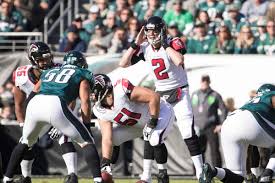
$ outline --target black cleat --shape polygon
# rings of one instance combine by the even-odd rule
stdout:
[[[203,166],[203,170],[201,176],[200,174],[199,183],[211,183],[212,179],[213,179],[214,175],[213,171],[211,167],[208,163],[205,163]]]
[[[74,173],[72,173],[70,174],[66,176],[65,175],[64,183],[78,183],[78,178],[76,174]]]
[[[167,170],[160,170],[158,176],[157,174],[157,179],[158,183],[169,183],[169,177],[167,173]]]
[[[19,179],[12,181],[15,183],[32,183],[31,179],[32,178],[28,176],[26,177],[25,177],[21,175]]]
[[[268,175],[266,176],[261,176],[259,179],[259,183],[272,183],[273,179],[272,181],[272,176]]]

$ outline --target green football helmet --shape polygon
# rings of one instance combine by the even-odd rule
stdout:
[[[80,68],[86,68],[84,69],[88,68],[88,65],[85,57],[81,52],[77,51],[69,51],[64,57],[63,61],[64,61],[63,65],[74,65]]]
[[[275,91],[275,85],[271,84],[264,84],[261,86],[260,87],[257,91],[257,94],[261,93],[265,93],[271,91]]]

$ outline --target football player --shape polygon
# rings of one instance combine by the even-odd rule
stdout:
[[[243,182],[246,170],[246,162],[247,148],[249,144],[260,147],[270,148],[275,146],[275,129],[274,125],[275,113],[275,86],[271,84],[263,84],[258,90],[256,96],[238,110],[234,111],[231,115],[230,114],[222,125],[221,136],[221,141],[225,157],[226,168],[212,168],[207,162],[203,167],[203,172],[200,178],[200,183],[210,183],[214,176],[223,182],[228,183],[234,182],[235,183],[241,183]],[[273,171],[275,170],[274,158],[271,158],[268,164],[267,168]],[[273,181],[269,180],[268,183]]]
[[[90,89],[93,84],[93,75],[86,69],[87,65],[85,57],[79,52],[71,51],[65,55],[63,67],[50,69],[43,72],[38,83],[35,86],[34,91],[40,91],[36,95],[32,92],[29,97],[33,98],[29,101],[26,112],[23,129],[23,135],[18,145],[14,148],[4,179],[5,183],[12,180],[16,167],[26,153],[36,142],[41,131],[50,127],[48,126],[53,126],[64,134],[78,143],[83,149],[87,162],[91,169],[94,176],[94,182],[102,182],[100,171],[100,162],[93,138],[83,123],[78,120],[72,113],[68,105],[78,97],[80,98],[81,102],[82,118],[84,123],[90,123],[90,99],[89,101]]]
[[[25,103],[26,99],[29,95],[38,81],[42,72],[55,66],[53,62],[53,56],[50,49],[46,43],[40,42],[35,42],[30,45],[28,52],[28,58],[32,65],[19,66],[13,73],[13,78],[15,85],[13,89],[15,104],[15,110],[16,116],[20,126],[23,127],[25,116]],[[77,183],[76,168],[76,162],[77,158],[76,151],[70,139],[64,136],[61,137],[59,141],[61,148],[63,158],[67,167],[68,173],[66,177],[67,183]],[[31,173],[32,165],[34,158],[33,149],[30,149],[25,155],[21,163],[21,169],[22,175],[20,178],[19,182],[27,183],[31,182]],[[57,134],[54,134],[54,129],[56,133],[58,132],[53,128],[51,131],[51,137]]]
[[[120,62],[120,66],[126,67],[139,61],[142,60],[149,63],[155,82],[156,91],[170,103],[173,107],[177,121],[178,126],[182,136],[188,148],[196,170],[196,175],[198,179],[202,171],[203,160],[198,138],[194,130],[194,121],[190,97],[186,72],[184,68],[184,55],[186,51],[184,44],[179,37],[173,38],[167,38],[166,26],[162,18],[154,16],[148,19],[140,31],[135,40],[123,56]],[[144,168],[149,167],[151,170],[151,165],[152,160],[149,159],[144,162]],[[150,175],[145,173],[149,170],[144,170],[141,180],[147,180]]]
[[[102,136],[102,170],[111,173],[110,163],[111,165],[112,146],[118,146],[124,142],[144,136],[145,144],[144,150],[146,156],[150,155],[150,159],[155,159],[159,169],[158,182],[165,183],[169,183],[169,177],[167,173],[167,158],[168,156],[166,147],[164,141],[173,125],[174,117],[174,113],[171,105],[164,100],[160,100],[160,96],[156,93],[149,89],[132,85],[126,78],[119,79],[112,84],[110,78],[104,74],[95,75],[95,84],[93,92],[97,101],[93,108],[93,113],[99,120]],[[145,181],[151,183],[151,179]],[[117,125],[113,128],[113,123]]]

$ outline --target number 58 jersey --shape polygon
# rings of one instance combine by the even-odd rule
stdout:
[[[102,107],[98,102],[94,105],[93,110],[94,115],[99,119],[102,120],[106,120],[120,125],[129,126],[133,126],[143,128],[148,121],[150,120],[149,107],[147,103],[138,103],[130,100],[130,96],[132,91],[133,91],[134,86],[126,79],[118,79],[114,85],[113,92],[113,98],[114,102],[113,107],[112,109],[107,109]]]
[[[60,68],[52,69],[46,71],[42,74],[40,79],[42,81],[39,94],[50,95],[54,95],[58,96],[62,99],[68,103],[69,103],[79,97],[79,92],[80,82],[85,79],[90,82],[90,86],[92,87],[94,81],[92,73],[88,70],[86,69],[78,68],[77,66],[71,65],[66,65]]]

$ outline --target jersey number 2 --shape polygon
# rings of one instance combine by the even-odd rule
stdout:
[[[157,58],[159,59],[152,59],[152,66],[158,66],[158,67],[154,69],[154,71],[155,75],[158,80],[161,80],[169,78],[169,76],[167,72],[161,72],[163,71],[167,68],[166,67],[163,59],[161,58]]]
[[[134,125],[139,121],[136,120],[140,119],[141,115],[142,114],[138,113],[132,112],[125,108],[123,108],[119,114],[114,118],[114,122],[115,121],[121,125],[129,126],[133,126]],[[129,119],[127,119],[123,121],[121,121],[121,118],[125,115],[127,116],[131,118]]]

